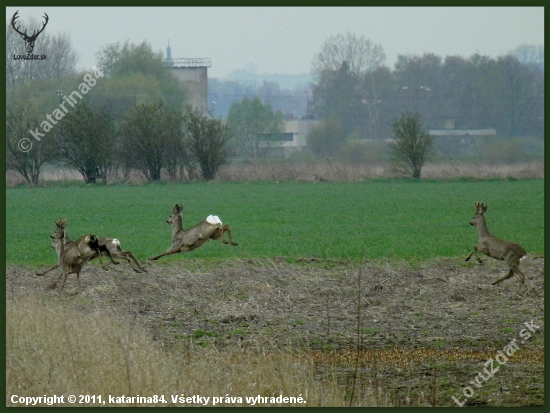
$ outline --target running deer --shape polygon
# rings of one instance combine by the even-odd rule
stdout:
[[[239,245],[232,239],[230,226],[226,224],[224,226],[218,216],[211,215],[195,226],[187,230],[183,229],[182,218],[181,214],[184,207],[180,204],[173,207],[172,213],[166,222],[172,225],[173,230],[172,245],[169,249],[162,253],[148,259],[151,260],[156,260],[164,256],[188,251],[192,251],[200,247],[211,239],[216,240],[221,239],[224,244],[230,244],[234,246]],[[223,236],[226,231],[229,237],[229,241],[226,241]]]
[[[111,257],[123,259],[127,261],[132,269],[137,272],[147,272],[147,270],[140,265],[139,262],[131,252],[122,250],[120,243],[116,238],[98,238],[101,253],[91,258],[91,260],[99,257],[100,264],[104,270],[109,270],[103,263],[101,257],[105,255],[109,252]],[[68,236],[66,232],[67,224],[67,219],[56,221],[57,228],[64,232],[64,237],[65,249],[73,242]],[[44,272],[36,272],[36,275],[41,276],[59,267],[59,262]],[[132,259],[139,269],[133,268],[131,259]],[[55,249],[54,243],[49,248]],[[118,264],[118,262],[116,262],[111,259],[113,263]]]
[[[521,277],[521,283],[525,282],[525,274],[519,269],[519,265],[522,258],[526,256],[526,250],[520,245],[516,243],[500,239],[489,232],[484,214],[487,210],[487,206],[482,202],[475,202],[475,214],[470,223],[471,226],[476,226],[478,230],[479,239],[477,244],[473,246],[473,251],[464,259],[468,262],[474,253],[478,262],[483,263],[478,255],[478,251],[488,256],[499,260],[503,260],[507,262],[510,271],[507,274],[493,282],[492,286],[512,277],[515,272]]]
[[[60,278],[63,277],[63,281],[60,290],[62,292],[68,275],[74,273],[76,274],[79,290],[81,287],[79,276],[83,266],[91,259],[101,255],[103,251],[99,244],[98,238],[94,235],[89,235],[83,236],[76,240],[70,243],[66,242],[64,229],[58,226],[56,230],[51,236],[54,245],[59,258],[58,264],[62,271],[60,275],[53,284],[55,287]],[[107,249],[106,253],[114,264],[112,257]]]

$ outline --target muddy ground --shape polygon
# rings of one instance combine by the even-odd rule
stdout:
[[[451,399],[452,394],[467,405],[507,406],[539,406],[544,404],[544,257],[530,255],[521,265],[528,277],[522,286],[516,276],[495,286],[489,284],[507,271],[505,263],[486,258],[483,264],[465,262],[460,258],[447,258],[419,265],[391,262],[366,262],[361,265],[347,261],[306,258],[290,260],[284,257],[271,259],[229,260],[212,263],[183,257],[177,261],[146,264],[147,273],[136,273],[125,264],[109,265],[110,271],[103,271],[95,261],[86,266],[81,275],[82,290],[78,290],[75,275],[70,275],[62,293],[50,287],[60,272],[56,270],[43,277],[37,277],[34,272],[48,267],[10,266],[6,269],[6,299],[36,293],[58,300],[70,302],[86,313],[99,308],[108,308],[125,320],[145,326],[153,338],[167,348],[178,349],[188,346],[216,346],[221,349],[228,346],[289,348],[316,352],[319,362],[319,375],[329,366],[338,366],[343,377],[350,374],[355,358],[344,356],[359,345],[365,357],[361,364],[366,378],[375,379],[380,386],[395,396],[393,404],[404,404],[410,397],[398,397],[403,390],[429,399],[431,393],[436,405],[456,405]],[[483,367],[484,363],[515,338],[520,350],[489,380],[469,398],[461,392]],[[531,320],[531,338],[520,337],[520,333]],[[397,363],[397,352],[409,354],[401,364]],[[373,376],[372,359],[380,360]]]

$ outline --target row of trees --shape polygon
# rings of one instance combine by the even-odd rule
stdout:
[[[87,183],[94,183],[99,179],[105,184],[110,171],[118,170],[127,176],[131,170],[140,171],[147,181],[160,181],[162,171],[167,171],[172,178],[193,179],[201,176],[205,179],[213,179],[219,168],[228,162],[234,151],[229,144],[231,136],[228,126],[219,119],[210,118],[190,108],[183,112],[173,110],[162,102],[146,102],[135,105],[124,114],[120,122],[116,122],[112,114],[104,108],[92,105],[89,101],[82,101],[38,142],[29,142],[29,133],[41,120],[36,110],[30,105],[17,104],[8,108],[6,123],[6,153],[7,167],[20,173],[30,186],[37,186],[40,175],[40,170],[45,163],[64,164],[78,171]],[[25,144],[31,143],[33,147],[21,146]]]
[[[427,124],[433,129],[444,128],[445,123],[451,121],[457,129],[474,129],[495,128],[500,136],[543,136],[544,96],[544,69],[538,62],[526,62],[511,53],[494,59],[476,54],[468,58],[457,56],[448,56],[444,59],[434,54],[428,53],[421,56],[399,55],[393,70],[384,65],[385,56],[381,45],[375,45],[368,39],[349,34],[330,37],[315,57],[312,64],[315,81],[313,88],[313,109],[316,117],[326,119],[335,117],[345,135],[354,134],[371,138],[386,138],[391,134],[391,121],[404,111],[421,112]],[[526,47],[522,47],[520,56],[527,56]]]
[[[186,91],[163,63],[162,52],[154,52],[150,44],[114,43],[97,52],[97,61],[105,76],[93,86],[93,91],[40,142],[35,142],[32,151],[23,153],[18,146],[41,121],[36,114],[50,112],[82,79],[84,73],[74,71],[76,56],[66,35],[38,37],[36,49],[53,55],[63,64],[56,68],[10,59],[9,52],[20,40],[8,24],[7,29],[8,45],[6,82],[8,117],[6,125],[8,166],[20,171],[30,183],[36,184],[41,166],[46,162],[62,162],[78,170],[87,182],[106,179],[109,170],[119,169],[127,173],[133,169],[141,171],[147,180],[159,180],[163,170],[173,177],[211,179],[219,166],[233,154],[254,158],[266,156],[270,141],[280,140],[283,129],[283,92],[276,83],[266,82],[258,88],[213,80],[209,83],[222,94],[245,93],[244,99],[234,99],[228,107],[226,122],[199,114],[184,108],[187,100]],[[419,124],[421,112],[425,123],[432,128],[442,128],[444,121],[453,121],[456,128],[477,128],[496,127],[500,135],[542,134],[543,65],[528,61],[534,55],[522,48],[521,58],[510,54],[496,59],[475,55],[468,59],[452,56],[443,59],[432,54],[420,56],[400,56],[393,70],[386,66],[383,48],[367,39],[349,34],[330,37],[313,60],[311,95],[303,90],[293,91],[292,99],[307,117],[313,114],[323,122],[308,136],[308,143],[314,153],[324,157],[336,155],[349,138],[396,138],[395,121],[413,118]]]
[[[6,82],[7,86],[6,101],[6,159],[8,168],[18,171],[31,186],[37,185],[42,167],[47,163],[66,165],[78,171],[88,184],[100,180],[106,183],[110,171],[118,171],[127,177],[131,170],[140,171],[147,180],[158,181],[164,172],[173,178],[186,179],[202,178],[210,180],[235,152],[229,127],[222,121],[187,107],[187,91],[164,64],[162,53],[153,51],[152,46],[146,42],[135,44],[129,42],[109,44],[97,53],[97,63],[102,75],[94,80],[84,98],[70,108],[66,99],[87,74],[75,71],[76,53],[72,49],[68,35],[40,35],[34,49],[48,55],[48,61],[58,62],[57,70],[47,64],[11,59],[11,54],[22,42],[8,23],[6,30],[8,41]],[[68,110],[38,142],[28,133],[43,123],[46,113],[53,113],[52,109],[64,103]],[[59,67],[59,62],[67,63]]]

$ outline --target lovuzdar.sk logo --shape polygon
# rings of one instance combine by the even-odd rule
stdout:
[[[32,53],[34,49],[35,43],[38,37],[43,31],[48,23],[49,19],[48,15],[44,12],[44,21],[41,28],[37,30],[33,30],[32,35],[28,35],[27,30],[23,31],[25,32],[20,31],[20,27],[16,26],[17,21],[18,17],[18,11],[16,11],[12,18],[11,24],[13,28],[22,38],[25,42],[26,46],[25,46],[27,54],[25,55],[14,55],[14,59],[17,60],[21,59],[28,60],[42,60],[46,59],[46,54],[38,55],[33,55]]]

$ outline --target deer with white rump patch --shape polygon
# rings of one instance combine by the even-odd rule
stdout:
[[[98,238],[94,235],[87,235],[67,244],[65,237],[65,230],[58,225],[56,230],[51,236],[52,240],[59,258],[58,264],[62,271],[60,275],[53,284],[55,286],[60,278],[64,276],[60,291],[62,291],[68,275],[74,273],[76,274],[79,289],[81,288],[79,276],[83,266],[91,259],[101,255],[103,252],[99,244]],[[119,264],[115,262],[107,249],[106,253],[113,263]]]
[[[156,260],[164,256],[188,251],[192,251],[200,247],[211,239],[216,240],[221,239],[224,244],[230,244],[234,246],[239,245],[232,240],[231,230],[228,224],[223,225],[219,217],[211,215],[201,222],[188,230],[183,229],[182,217],[183,205],[174,205],[172,213],[166,222],[172,225],[173,230],[172,245],[169,249],[162,253],[148,259],[151,260]],[[223,236],[227,232],[230,241],[226,241]]]
[[[140,264],[139,262],[131,252],[122,250],[120,243],[116,238],[98,238],[98,241],[101,253],[91,258],[90,261],[98,257],[100,261],[100,264],[105,271],[107,268],[102,261],[102,256],[107,255],[108,251],[111,257],[125,259],[134,271],[139,272],[147,272]],[[64,237],[65,249],[73,242],[68,236],[66,231],[67,225],[67,219],[55,221],[57,228],[64,232]],[[59,262],[46,271],[42,272],[36,272],[36,275],[43,276],[47,273],[59,267]],[[139,269],[133,268],[131,259],[136,264]],[[110,259],[115,265],[119,263],[114,261]],[[50,247],[56,249],[53,243]]]
[[[482,202],[475,202],[475,214],[470,223],[471,226],[476,226],[478,230],[479,239],[477,244],[473,246],[473,251],[466,257],[465,261],[469,261],[474,253],[478,262],[482,264],[482,260],[478,257],[478,251],[497,260],[504,260],[508,264],[509,270],[507,274],[491,283],[495,285],[511,277],[516,273],[521,277],[521,283],[525,282],[525,274],[519,269],[519,265],[522,258],[526,256],[526,250],[520,245],[516,243],[500,239],[489,232],[484,214],[487,210],[487,206]]]

